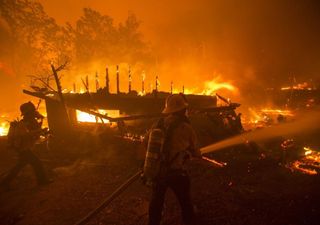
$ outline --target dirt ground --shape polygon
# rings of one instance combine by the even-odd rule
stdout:
[[[205,161],[193,161],[188,165],[192,181],[192,195],[197,215],[199,225],[211,225],[215,224],[232,225],[266,225],[303,224],[308,225],[320,223],[320,175],[308,175],[292,171],[280,165],[277,159],[270,157],[261,157],[260,152],[255,150],[248,150],[230,149],[212,156],[216,159],[229,163],[226,167],[218,168]],[[81,151],[81,154],[67,148],[54,151],[46,149],[44,144],[35,150],[43,161],[50,175],[54,179],[53,183],[43,187],[38,187],[31,168],[26,167],[13,183],[10,191],[0,191],[0,225],[7,225],[67,225],[74,224],[92,210],[115,190],[120,185],[138,170],[142,164],[141,155],[137,154],[138,144],[117,140],[91,151]],[[150,190],[139,181],[137,181],[87,224],[126,225],[146,225],[148,216],[148,205]],[[182,224],[178,204],[173,194],[169,190],[167,194],[162,225],[177,225]],[[5,149],[5,141],[1,139],[0,148],[0,174],[5,173],[15,162],[15,154]]]

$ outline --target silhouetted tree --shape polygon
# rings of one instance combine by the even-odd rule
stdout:
[[[113,63],[118,63],[119,61],[133,63],[144,59],[148,54],[147,45],[142,40],[142,35],[138,32],[139,23],[134,14],[130,14],[124,24],[119,24],[119,26],[115,26],[111,17],[104,15],[102,15],[98,12],[89,8],[84,8],[82,17],[77,21],[76,26],[73,31],[74,35],[75,51],[78,62],[88,62],[98,59]]]
[[[113,25],[113,21],[111,17],[103,15],[96,11],[92,9],[88,8],[84,8],[83,13],[80,19],[76,22],[76,26],[73,30],[76,56],[77,62],[87,62],[96,58],[111,58],[110,54],[112,54],[112,48],[116,43],[117,35],[117,31]]]
[[[14,42],[12,49],[13,63],[15,64],[14,68],[20,67],[29,67],[41,69],[48,66],[48,62],[60,58],[64,55],[67,55],[71,49],[68,48],[70,39],[67,38],[67,29],[63,27],[58,26],[53,18],[49,17],[45,12],[41,4],[37,1],[21,0],[2,0],[0,7],[0,16],[8,23]]]
[[[130,62],[134,62],[140,59],[146,60],[149,56],[147,55],[149,54],[148,49],[146,43],[142,41],[142,34],[138,31],[140,24],[136,17],[133,13],[129,13],[128,17],[123,25],[121,22],[119,25],[118,31],[119,35],[119,40],[118,38],[120,48],[119,49],[119,56],[124,60],[122,61]]]
[[[83,14],[77,21],[75,27],[68,23],[63,26],[58,25],[52,17],[48,16],[39,2],[35,0],[1,0],[0,11],[0,18],[8,24],[13,43],[12,48],[12,67],[17,69],[16,73],[43,74],[43,69],[48,67],[50,61],[54,61],[58,63],[65,60],[72,61],[74,65],[89,63],[93,61],[99,61],[108,64],[112,63],[127,62],[131,64],[144,60],[148,57],[148,47],[142,40],[142,36],[139,31],[139,23],[135,15],[130,13],[124,24],[114,25],[113,20],[110,16],[104,15],[95,10],[88,8],[83,8]]]

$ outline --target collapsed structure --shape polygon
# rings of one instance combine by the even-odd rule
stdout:
[[[123,131],[129,131],[123,128],[130,122],[140,120],[140,125],[135,124],[140,130],[135,129],[129,132],[139,132],[141,135],[149,125],[151,121],[162,116],[161,112],[165,103],[165,99],[172,93],[166,92],[159,92],[157,84],[154,92],[142,95],[131,89],[131,81],[129,78],[129,93],[123,93],[119,91],[119,74],[118,69],[116,74],[117,80],[117,89],[116,93],[110,93],[109,88],[109,75],[107,69],[106,74],[106,86],[102,88],[97,88],[96,92],[90,93],[88,88],[86,93],[62,93],[60,83],[57,79],[58,92],[38,89],[34,91],[23,90],[24,93],[45,100],[47,115],[48,125],[51,132],[54,136],[66,136],[71,130],[80,129],[89,122],[93,122],[102,126],[116,123],[118,128]],[[221,96],[191,95],[184,95],[189,104],[191,122],[193,122],[200,132],[204,130],[212,136],[216,136],[217,133],[212,131],[219,131],[219,139],[229,135],[239,133],[242,129],[240,115],[235,114],[235,110],[240,104],[230,102]],[[95,120],[85,121],[80,117],[85,114]],[[217,97],[225,102],[225,106],[217,106]],[[144,88],[143,82],[141,87]],[[83,83],[88,85],[88,82]]]

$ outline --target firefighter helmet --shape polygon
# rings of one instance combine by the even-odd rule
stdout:
[[[29,101],[29,102],[22,104],[20,107],[21,114],[24,115],[31,113],[35,113],[36,111],[36,109],[33,103]]]
[[[175,94],[167,97],[165,107],[162,113],[167,114],[174,113],[182,110],[187,108],[188,107],[188,103],[186,101],[185,97],[181,94]]]

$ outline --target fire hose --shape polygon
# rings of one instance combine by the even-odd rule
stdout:
[[[140,170],[132,176],[124,183],[120,186],[108,197],[96,208],[76,223],[74,224],[77,225],[84,225],[88,223],[89,221],[90,220],[102,210],[106,207],[117,197],[124,191],[133,183],[140,178],[140,176],[142,172],[142,170]]]
[[[96,208],[76,223],[74,224],[77,225],[84,225],[88,223],[92,218],[100,212],[106,207],[116,198],[123,192],[133,183],[140,178],[141,173],[144,171],[140,170],[132,176],[125,182],[120,186],[108,197]],[[222,167],[226,165],[225,163],[220,163],[214,160],[210,159],[206,157],[202,157],[202,160],[208,161],[216,165],[217,166]]]

